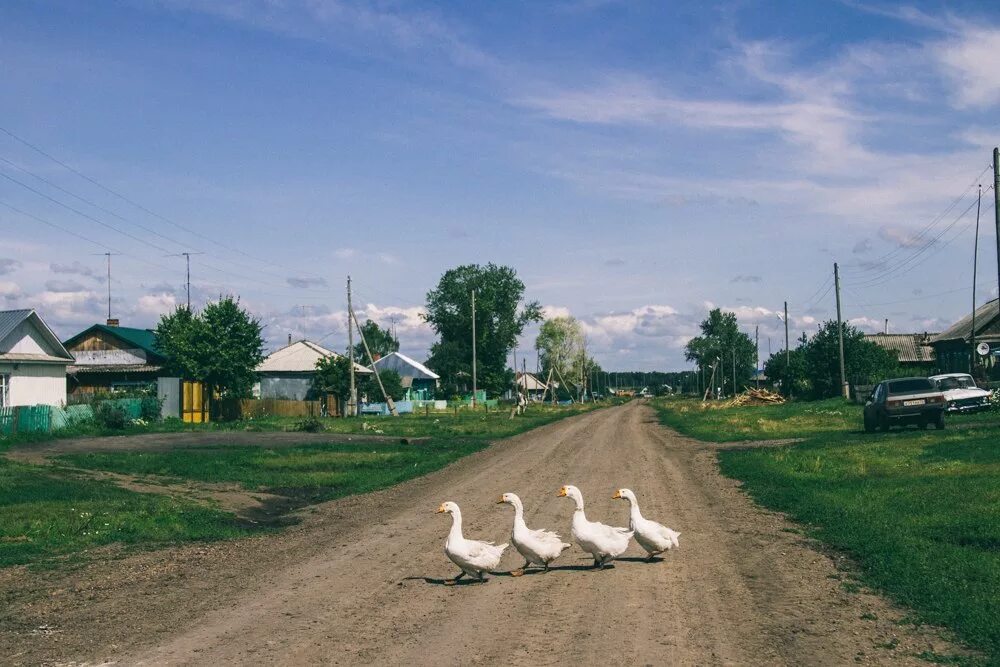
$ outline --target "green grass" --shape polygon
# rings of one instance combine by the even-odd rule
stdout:
[[[509,410],[407,415],[398,418],[384,417],[321,420],[332,442],[279,448],[220,446],[164,452],[125,452],[76,454],[59,457],[63,466],[32,466],[0,458],[0,567],[29,563],[55,565],[73,554],[84,556],[88,550],[116,543],[144,549],[186,541],[214,540],[249,535],[255,530],[228,513],[190,501],[122,489],[109,482],[86,479],[64,466],[140,475],[154,475],[181,480],[236,483],[250,490],[271,491],[290,498],[295,506],[380,489],[434,471],[499,439],[593,409],[592,405],[531,406],[526,414],[510,420]],[[180,431],[249,431],[293,430],[299,418],[272,418],[219,424],[194,425],[173,421],[109,433],[87,424],[60,433],[55,437],[70,437]],[[381,433],[388,436],[432,438],[422,444],[380,443],[336,443],[338,434]],[[0,451],[11,446],[29,447],[54,436],[22,435],[0,441]]]
[[[250,533],[232,515],[210,508],[157,495],[137,493],[119,488],[109,483],[74,478],[66,473],[0,459],[0,567],[23,564],[54,564],[65,556],[112,544],[152,547],[192,540],[204,541],[243,536]]]
[[[677,402],[660,406],[664,422],[695,436],[718,441],[804,436],[807,440],[793,446],[719,451],[722,473],[745,482],[745,488],[758,503],[783,512],[807,526],[810,535],[852,556],[860,568],[859,577],[864,584],[877,588],[913,610],[918,620],[946,626],[968,645],[984,652],[990,664],[1000,664],[1000,440],[998,416],[992,414],[950,418],[946,432],[908,430],[868,435],[861,432],[859,408],[831,402],[753,408],[695,409]]]
[[[484,440],[465,441],[451,439],[417,445],[354,443],[332,444],[311,444],[287,448],[265,448],[246,446],[225,446],[162,452],[124,452],[63,455],[58,460],[77,467],[137,475],[155,475],[207,482],[233,482],[249,490],[273,492],[311,502],[316,502],[384,488],[438,469],[459,458],[484,448],[488,443]]]
[[[839,399],[810,402],[791,402],[786,404],[732,408],[723,407],[718,403],[682,398],[657,401],[654,405],[659,413],[661,422],[697,439],[715,442],[772,439],[799,438],[860,429],[862,408]]]

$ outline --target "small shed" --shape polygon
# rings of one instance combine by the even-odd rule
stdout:
[[[311,389],[317,363],[320,359],[343,356],[305,339],[290,344],[270,354],[256,370],[260,379],[259,397],[264,398],[297,400],[305,400]],[[355,372],[360,375],[371,375],[373,371],[355,361]]]
[[[0,311],[0,408],[36,405],[64,405],[66,401],[66,367],[73,362],[73,358],[49,327],[33,309]]]
[[[76,360],[67,370],[68,387],[70,395],[109,392],[132,389],[155,390],[167,358],[157,350],[155,332],[148,329],[116,326],[117,319],[105,324],[95,324],[65,341],[64,345]]]
[[[931,338],[930,343],[936,354],[938,369],[942,372],[969,372],[972,342],[972,314],[970,313],[945,331]],[[975,340],[977,344],[986,343],[990,348],[987,355],[980,356],[977,360],[978,366],[986,368],[990,375],[997,379],[1000,358],[1000,300],[992,299],[975,310]]]
[[[403,387],[406,391],[403,400],[432,400],[439,385],[440,376],[422,364],[399,352],[393,352],[375,361],[374,366],[379,371],[393,370],[400,375]]]
[[[919,375],[927,375],[933,372],[936,367],[936,357],[934,349],[929,342],[937,334],[923,333],[884,333],[866,334],[865,338],[896,355],[901,367],[909,373]]]

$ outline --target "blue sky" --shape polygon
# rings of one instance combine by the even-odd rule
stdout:
[[[34,307],[64,335],[106,316],[103,252],[113,251],[113,313],[128,325],[147,326],[184,299],[182,251],[191,251],[195,301],[233,292],[263,320],[271,347],[294,335],[344,347],[344,277],[353,275],[360,315],[395,323],[406,351],[422,359],[433,337],[418,317],[425,295],[444,270],[464,262],[512,264],[550,314],[570,313],[581,319],[598,362],[614,369],[683,368],[683,347],[712,304],[737,311],[745,331],[760,325],[762,351],[779,348],[781,304],[789,300],[793,331],[808,331],[833,314],[832,263],[843,266],[845,315],[866,330],[939,330],[970,307],[975,183],[992,184],[991,150],[1000,140],[1000,72],[992,64],[1000,50],[1000,9],[989,3],[618,2],[613,0],[440,3],[301,0],[131,0],[91,3],[7,0],[0,8],[0,128],[0,188],[0,307]],[[992,191],[984,196],[979,300],[997,296]],[[23,139],[93,180],[69,171],[17,139]],[[527,332],[520,347],[532,348],[534,332]]]

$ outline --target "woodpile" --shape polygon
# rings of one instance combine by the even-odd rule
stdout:
[[[726,405],[735,407],[777,404],[785,403],[784,397],[777,393],[764,389],[749,388],[729,401]]]

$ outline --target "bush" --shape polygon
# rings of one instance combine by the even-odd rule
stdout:
[[[312,433],[324,431],[324,426],[321,420],[317,416],[311,415],[295,423],[293,430],[300,432],[307,432]]]
[[[153,422],[161,420],[162,400],[155,396],[145,396],[141,399],[140,410],[140,418],[146,422]]]
[[[94,407],[94,420],[100,426],[108,429],[117,430],[123,430],[126,426],[127,420],[127,416],[125,412],[121,407],[109,402],[99,402]]]

